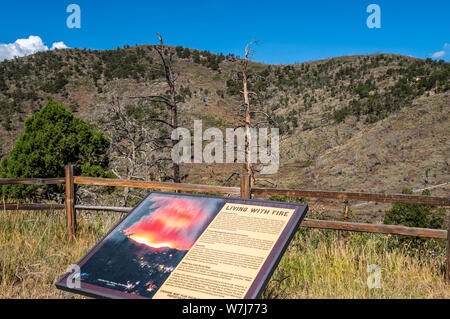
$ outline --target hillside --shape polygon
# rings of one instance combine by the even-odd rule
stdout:
[[[270,114],[274,122],[272,126],[279,127],[283,137],[280,152],[280,170],[276,175],[264,176],[257,183],[261,185],[275,185],[280,187],[356,191],[400,192],[403,187],[418,189],[449,182],[449,156],[450,64],[442,61],[438,62],[390,54],[379,54],[365,56],[348,56],[292,65],[267,65],[250,62],[249,88],[254,94],[251,102]],[[15,140],[23,130],[23,122],[33,112],[40,109],[49,98],[62,103],[75,114],[101,129],[100,120],[112,98],[164,92],[163,73],[153,46],[127,47],[109,51],[101,51],[70,49],[43,52],[21,58],[0,63],[0,157],[7,156]],[[227,56],[178,47],[166,47],[173,55],[174,67],[179,76],[181,106],[179,111],[180,125],[192,129],[194,119],[203,119],[204,127],[215,126],[222,128],[238,126],[237,109],[242,102],[241,89],[240,59],[231,55]],[[210,165],[191,164],[182,166],[182,172],[188,174],[186,181],[194,183],[224,184],[230,175],[243,169],[237,164]],[[364,218],[375,219],[382,206],[368,206],[363,209],[369,212]],[[433,195],[449,195],[448,185],[432,190]],[[232,179],[227,183],[236,184],[238,180]]]

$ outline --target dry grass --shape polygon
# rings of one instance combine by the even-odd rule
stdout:
[[[296,235],[280,263],[265,292],[263,297],[274,298],[410,298],[450,298],[450,285],[446,284],[444,276],[445,262],[445,253],[444,249],[416,251],[407,246],[395,245],[399,242],[397,237],[384,235],[359,233],[349,233],[346,241],[342,238],[343,232],[335,231],[302,228]],[[369,275],[373,279],[374,271],[368,272],[368,265],[379,265],[381,288],[368,288]],[[437,248],[437,242],[430,242]]]
[[[445,284],[443,274],[444,256],[441,250],[432,255],[410,256],[406,250],[401,248],[389,248],[389,244],[396,238],[380,235],[350,233],[345,245],[340,232],[308,229],[301,229],[296,235],[263,295],[268,298],[450,298],[450,287]],[[100,213],[79,214],[78,223],[78,235],[72,243],[67,242],[64,216],[63,212],[0,212],[0,298],[74,298],[78,296],[56,290],[54,284],[62,275],[70,264],[77,261],[109,230],[118,222],[120,215],[116,214]],[[381,268],[381,289],[369,289],[366,284],[369,274],[366,267],[371,264],[378,264]]]
[[[65,223],[65,214],[62,211],[58,212],[0,212],[0,298],[72,298],[71,294],[65,293],[56,289],[54,284],[65,272],[68,266],[76,262],[109,230],[118,222],[119,218],[118,214],[101,214],[79,215],[78,231],[77,238],[68,244]]]

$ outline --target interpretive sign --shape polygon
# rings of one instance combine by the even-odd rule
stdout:
[[[77,270],[68,273],[55,285],[60,289],[95,297],[118,298],[199,298],[203,299],[236,298],[256,298],[260,295],[307,210],[307,205],[300,204],[192,195],[172,193],[152,192],[145,198],[84,257],[73,268]]]

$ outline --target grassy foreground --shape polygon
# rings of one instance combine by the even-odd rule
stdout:
[[[341,232],[301,228],[295,236],[263,294],[263,298],[450,298],[450,286],[444,282],[445,250],[427,251],[411,256],[411,249],[390,247],[399,239],[393,236],[349,233],[345,241]],[[70,264],[76,262],[109,230],[120,220],[120,214],[97,213],[78,214],[78,233],[76,239],[70,243],[67,242],[64,214],[60,212],[8,212],[0,211],[0,298],[77,298],[78,296],[56,290],[54,285]],[[378,265],[380,270],[380,288],[369,289],[367,285],[368,277],[375,274],[367,271],[368,266],[373,264]]]

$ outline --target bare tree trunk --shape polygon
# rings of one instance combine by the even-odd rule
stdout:
[[[174,129],[178,128],[178,118],[176,102],[176,98],[175,91],[173,91],[171,95],[173,105],[171,108],[171,123]],[[180,165],[176,163],[173,163],[174,176],[174,181],[175,183],[179,183],[181,182],[180,177]],[[172,141],[172,147],[176,147],[175,146],[178,142],[179,141],[173,140]]]
[[[124,189],[123,200],[124,200],[123,205],[125,208],[127,205],[129,193],[129,187],[125,187]]]
[[[247,45],[245,52],[245,59],[244,59],[242,72],[243,74],[243,88],[245,111],[245,130],[246,134],[245,145],[245,155],[246,161],[245,165],[246,173],[251,177],[250,182],[251,186],[253,186],[254,178],[253,169],[252,171],[251,145],[250,122],[251,121],[250,114],[250,105],[248,88],[247,83],[247,77],[248,57],[251,52],[251,45],[255,42],[252,42]]]
[[[158,32],[157,34],[160,41],[160,50],[158,52],[162,61],[165,73],[167,83],[169,87],[170,91],[171,117],[171,121],[172,129],[178,129],[178,118],[175,83],[176,80],[171,66],[170,61],[166,61],[164,57],[164,47],[163,40],[160,34]],[[180,165],[176,163],[173,163],[173,179],[175,183],[181,183],[180,176]],[[179,142],[172,139],[172,147],[176,147],[174,146]]]

